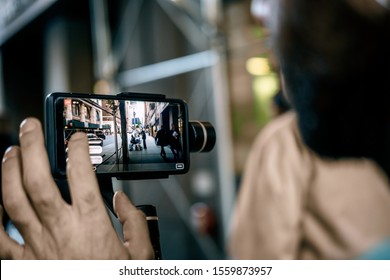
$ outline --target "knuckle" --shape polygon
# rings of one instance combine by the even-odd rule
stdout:
[[[40,191],[40,188],[46,184],[48,184],[52,181],[46,175],[46,174],[37,170],[32,166],[32,167],[27,169],[24,173],[24,179],[23,177],[24,184],[32,190],[37,193],[41,193],[44,197],[45,193]]]
[[[8,213],[13,213],[19,209],[19,199],[15,196],[6,196],[2,198],[4,199],[3,200],[4,206]]]
[[[41,210],[46,211],[44,210],[51,211],[52,209],[52,207],[54,199],[52,195],[45,193],[41,193],[40,195],[35,197],[34,200],[35,204],[37,204]]]
[[[84,194],[80,199],[84,205],[89,205],[92,210],[95,210],[97,206],[99,203],[99,197],[94,193],[89,192],[89,193]]]
[[[41,177],[39,176],[32,176],[30,177],[25,179],[25,186],[29,189],[28,193],[31,199],[32,203],[44,211],[51,211],[53,206],[53,203],[55,203],[57,197],[56,196],[56,192],[47,191],[43,191],[40,189],[44,188],[45,183],[46,184],[51,184],[51,181],[48,177],[46,180],[44,176]]]

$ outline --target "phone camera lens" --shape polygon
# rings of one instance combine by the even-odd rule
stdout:
[[[190,152],[207,152],[211,151],[214,147],[216,142],[216,133],[214,128],[209,122],[191,121],[189,123],[189,146]]]

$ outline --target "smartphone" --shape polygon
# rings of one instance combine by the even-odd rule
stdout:
[[[56,178],[66,178],[66,164],[68,156],[68,143],[73,134],[77,132],[82,132],[86,134],[88,139],[91,164],[97,175],[122,178],[160,178],[167,177],[172,174],[183,174],[188,172],[190,163],[189,156],[188,131],[188,111],[186,103],[179,99],[169,99],[162,95],[135,93],[123,93],[116,95],[105,95],[55,92],[46,97],[45,112],[46,142],[53,175]]]

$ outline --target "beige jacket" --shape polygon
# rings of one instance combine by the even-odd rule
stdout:
[[[231,258],[236,259],[354,259],[390,235],[390,186],[387,178],[380,168],[370,160],[326,160],[320,158],[305,148],[300,139],[294,113],[287,113],[266,126],[256,139],[247,162],[233,218],[228,250]]]

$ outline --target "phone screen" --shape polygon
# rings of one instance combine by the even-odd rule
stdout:
[[[185,103],[180,100],[146,100],[123,98],[104,98],[91,95],[88,98],[77,96],[61,97],[55,98],[57,149],[55,158],[57,167],[64,173],[68,154],[68,143],[74,133],[82,132],[87,135],[89,146],[89,152],[92,165],[97,174],[147,173],[152,172],[163,172],[171,174],[187,172],[189,166],[186,125],[187,121],[187,111]]]

